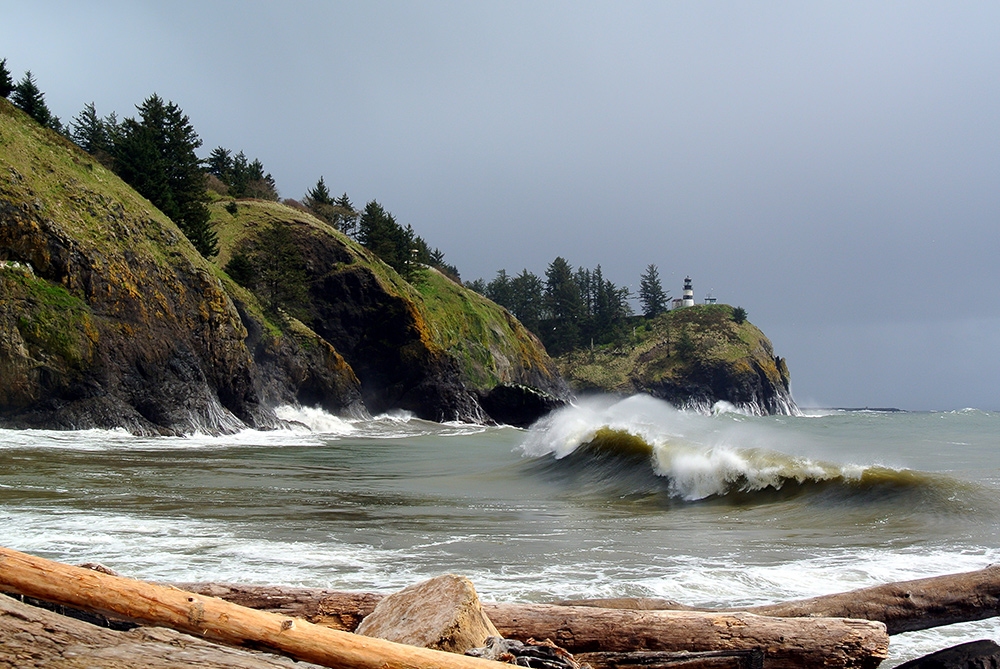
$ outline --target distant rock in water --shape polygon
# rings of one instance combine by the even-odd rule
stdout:
[[[677,309],[657,317],[637,328],[631,341],[619,347],[575,351],[558,359],[560,370],[576,392],[604,392],[625,395],[644,393],[670,402],[678,407],[710,412],[720,402],[731,404],[739,410],[755,415],[794,414],[798,411],[790,392],[790,378],[785,360],[774,355],[772,344],[762,332],[747,321],[735,323],[732,306],[724,305],[701,305]]]
[[[306,213],[272,202],[242,200],[233,215],[219,201],[211,207],[222,251],[213,264],[200,255],[175,224],[94,159],[56,133],[44,129],[4,100],[0,104],[0,428],[124,428],[135,433],[230,432],[248,427],[267,428],[279,424],[272,408],[285,403],[315,406],[340,415],[403,409],[430,420],[482,421],[491,418],[479,402],[498,384],[521,384],[564,398],[568,389],[541,344],[506,311],[430,269],[419,269],[412,285],[351,240]],[[291,272],[245,289],[225,273],[226,260],[264,229],[281,231],[281,243],[270,246],[274,261],[296,256]]]

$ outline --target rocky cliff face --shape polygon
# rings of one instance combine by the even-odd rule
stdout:
[[[568,389],[539,341],[506,311],[430,268],[419,268],[409,282],[349,238],[306,213],[273,202],[240,201],[234,213],[220,202],[213,205],[213,218],[223,241],[217,263],[224,267],[236,254],[250,256],[273,225],[280,225],[284,235],[286,261],[303,267],[301,281],[308,294],[297,301],[283,303],[283,308],[297,310],[302,321],[341,354],[357,376],[365,404],[372,413],[401,408],[425,419],[478,421],[488,419],[509,422],[502,409],[488,411],[483,408],[497,386],[524,385],[552,399],[565,397]],[[257,281],[263,291],[265,282]]]
[[[790,414],[798,412],[789,390],[789,373],[785,361],[775,355],[771,343],[763,333],[749,322],[737,323],[733,320],[733,309],[726,305],[705,305],[679,309],[663,315],[637,330],[633,342],[617,350],[583,351],[559,358],[560,368],[577,392],[600,391],[624,394],[645,393],[669,401],[679,407],[710,411],[717,402],[725,401],[751,414]]]
[[[222,431],[276,425],[272,406],[295,401],[343,414],[401,408],[430,419],[485,420],[480,401],[498,385],[521,382],[558,394],[565,388],[543,349],[496,305],[486,304],[483,324],[464,323],[457,331],[481,328],[496,333],[502,344],[472,334],[454,339],[447,325],[433,321],[438,282],[447,280],[428,271],[422,294],[345,238],[306,215],[270,202],[293,230],[307,267],[309,297],[304,308],[293,313],[263,307],[266,301],[235,283],[221,268],[201,257],[172,222],[89,156],[0,99],[0,427],[125,428],[137,433],[175,433],[195,430]],[[478,346],[492,352],[476,361],[490,373],[473,375],[464,350]],[[239,215],[228,222],[240,229],[254,229],[254,219]],[[239,203],[241,215],[265,205]],[[233,244],[243,235],[227,229]]]
[[[275,377],[264,378],[254,356],[308,360],[299,354],[303,344],[291,337],[266,334],[266,325],[248,310],[241,313],[227,290],[228,279],[197,254],[176,226],[95,161],[58,136],[41,128],[0,100],[0,338],[0,419],[6,426],[63,428],[122,427],[140,433],[169,433],[194,430],[226,431],[248,426],[268,427],[276,422],[265,401],[269,395],[295,396],[307,379],[297,379],[287,363],[274,366]],[[349,390],[352,379],[333,355],[313,356],[303,377],[331,376]],[[351,403],[350,391],[337,403]]]

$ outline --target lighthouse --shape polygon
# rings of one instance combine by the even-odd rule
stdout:
[[[682,304],[685,307],[694,306],[695,302],[694,297],[694,292],[692,286],[692,280],[688,275],[684,281]]]

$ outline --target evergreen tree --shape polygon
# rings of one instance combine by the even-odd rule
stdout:
[[[666,311],[668,296],[663,289],[658,274],[658,270],[655,264],[649,264],[641,277],[640,284],[639,297],[642,304],[644,316],[648,318],[652,318]]]
[[[27,71],[22,79],[13,87],[10,100],[18,107],[24,111],[42,126],[53,127],[53,121],[59,122],[51,114],[44,100],[44,95],[40,90],[31,72]]]
[[[258,158],[251,162],[243,151],[233,156],[230,150],[220,146],[213,150],[204,162],[206,171],[220,180],[227,188],[227,194],[236,198],[251,198],[271,200],[275,201],[279,199],[276,185],[272,176],[264,171],[264,166]]]
[[[481,295],[485,296],[486,290],[486,283],[482,278],[478,278],[465,284],[465,287]]]
[[[330,193],[325,183],[323,175],[321,176],[314,187],[308,190],[303,198],[302,202],[314,215],[332,225],[337,226],[338,218],[336,208],[336,202]]]
[[[0,60],[0,97],[7,99],[14,89],[14,84],[11,72],[7,69],[6,62],[6,58]]]
[[[208,200],[201,163],[194,152],[202,144],[189,119],[174,102],[166,103],[155,93],[137,107],[140,119],[129,118],[122,122],[114,148],[115,169],[121,177],[174,221],[203,256],[209,257],[218,253],[217,236],[209,224],[210,215],[206,204]]]
[[[338,198],[334,199],[321,176],[315,187],[307,191],[302,203],[315,215],[346,234],[354,236],[357,224],[358,214],[346,193]]]
[[[226,185],[230,185],[233,173],[234,163],[231,151],[220,146],[212,150],[205,163],[208,172],[216,177]]]
[[[521,273],[510,281],[512,304],[510,310],[527,329],[537,334],[540,330],[540,326],[544,313],[544,286],[540,278],[524,268]]]
[[[272,314],[285,313],[297,318],[306,318],[308,305],[308,275],[303,257],[296,243],[294,234],[286,222],[273,221],[242,246],[225,267],[226,272],[237,282],[253,291]]]
[[[746,310],[742,306],[738,306],[733,309],[732,314],[732,318],[735,323],[740,324],[744,323],[746,320],[748,315]]]
[[[111,150],[111,139],[105,121],[97,115],[95,104],[92,102],[85,105],[80,114],[72,119],[69,127],[71,140],[90,154],[99,157],[109,155]]]
[[[424,261],[414,257],[416,250],[419,254],[420,250],[415,243],[421,243],[426,253],[426,246],[420,238],[416,237],[411,226],[404,228],[398,224],[392,214],[387,212],[377,201],[372,200],[366,206],[359,220],[358,239],[360,243],[378,256],[407,280],[414,279],[416,270],[415,260]]]
[[[318,181],[315,187],[309,190],[304,197],[303,202],[306,206],[311,208],[315,205],[335,205],[335,200],[331,195],[325,183],[323,175]]]
[[[337,212],[338,218],[336,224],[339,230],[350,236],[354,236],[357,232],[358,216],[359,216],[346,192],[336,199],[334,203],[337,208]]]
[[[490,300],[514,313],[511,282],[505,269],[500,269],[493,280],[488,283],[484,295]]]
[[[239,284],[249,289],[253,290],[256,280],[256,271],[248,253],[244,252],[240,252],[233,255],[224,268],[226,273],[235,281]]]
[[[630,292],[627,287],[619,287],[609,280],[604,278],[602,269],[599,264],[593,271],[581,269],[577,271],[576,278],[580,289],[584,308],[579,320],[580,344],[597,344],[620,343],[626,331],[626,321],[631,314],[631,308],[628,303]]]
[[[584,310],[584,306],[579,287],[569,262],[559,256],[547,267],[545,300],[548,318],[542,323],[540,337],[550,353],[557,356],[574,349],[579,343],[579,320]]]

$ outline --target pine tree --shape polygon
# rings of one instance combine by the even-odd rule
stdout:
[[[70,137],[76,144],[89,153],[96,156],[107,155],[111,148],[111,142],[105,121],[98,116],[96,112],[95,104],[91,102],[86,105],[79,115],[72,119],[69,126]]]
[[[226,185],[230,185],[233,172],[234,163],[231,151],[220,146],[212,150],[205,164],[208,172],[216,177]]]
[[[44,95],[40,90],[31,72],[27,71],[22,79],[12,88],[11,100],[15,105],[24,111],[42,126],[53,127],[53,118],[44,100]]]
[[[337,209],[335,201],[331,195],[325,183],[323,175],[321,176],[314,187],[308,190],[303,198],[303,204],[318,218],[336,227],[338,222]]]
[[[289,224],[273,220],[242,245],[225,267],[225,271],[236,281],[254,292],[269,311],[274,314],[285,313],[297,318],[306,318],[308,309],[308,275],[302,255]]]
[[[206,205],[208,199],[201,163],[194,152],[202,144],[189,119],[174,102],[166,103],[155,93],[137,107],[141,120],[129,118],[122,122],[114,148],[115,168],[119,175],[175,222],[202,255],[209,257],[218,253],[217,236],[210,226],[210,214]]]
[[[652,318],[666,311],[668,296],[663,290],[658,274],[658,270],[655,264],[649,264],[640,280],[639,297],[643,307],[643,312],[646,318]]]
[[[488,283],[484,295],[490,300],[514,313],[511,282],[505,269],[500,269],[493,280]]]
[[[306,206],[311,208],[315,205],[334,205],[335,201],[331,195],[325,183],[323,175],[318,181],[315,187],[309,190],[304,197],[303,202]]]
[[[11,72],[7,69],[6,62],[6,58],[0,60],[0,97],[5,99],[9,97],[14,88],[14,84]]]
[[[557,356],[574,349],[579,343],[579,321],[585,310],[579,287],[569,262],[558,256],[547,268],[545,301],[549,319],[542,324],[542,340],[549,352]]]
[[[540,329],[540,325],[544,312],[544,287],[540,278],[524,268],[520,274],[511,280],[512,305],[510,310],[527,329],[537,334]]]
[[[346,192],[336,199],[334,203],[337,209],[338,220],[336,224],[339,230],[344,233],[353,237],[357,232],[358,218],[359,216]]]
[[[315,215],[346,234],[355,235],[358,215],[346,193],[338,198],[334,199],[321,176],[314,188],[308,190],[303,199],[303,204]]]

